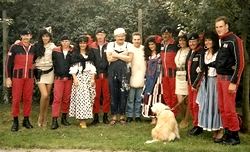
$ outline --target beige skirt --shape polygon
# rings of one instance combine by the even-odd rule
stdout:
[[[188,84],[186,80],[186,71],[177,71],[176,74],[176,83],[175,90],[175,94],[180,95],[188,95]]]
[[[52,70],[52,71],[46,74],[41,75],[40,81],[36,83],[39,84],[43,83],[46,84],[53,84],[54,80],[54,70]]]

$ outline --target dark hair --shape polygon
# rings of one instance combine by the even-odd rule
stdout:
[[[44,56],[45,50],[44,43],[42,39],[42,38],[44,35],[48,35],[50,37],[50,41],[52,41],[52,34],[45,29],[41,29],[43,30],[40,30],[37,43],[36,42],[34,46],[35,50],[35,54],[36,58],[38,58]]]
[[[91,55],[89,51],[88,43],[89,39],[87,36],[83,35],[79,36],[75,42],[74,49],[73,47],[73,52],[71,60],[71,65],[72,65],[79,62],[82,64],[84,70],[85,66],[85,62],[88,61],[93,61],[93,57]],[[87,56],[88,54],[88,58],[86,60],[80,53],[80,48],[79,43],[82,43],[80,42],[85,42],[87,43],[86,54]]]
[[[219,39],[218,35],[214,32],[213,31],[209,31],[204,34],[203,43],[204,47],[205,45],[205,39],[211,39],[213,44],[213,48],[212,46],[213,49],[212,54],[216,53],[218,51],[219,47]]]
[[[183,34],[177,37],[177,39],[179,41],[180,39],[184,39],[186,42],[187,48],[188,46],[188,38],[186,34]],[[179,43],[180,42],[178,42],[178,43]]]
[[[225,24],[229,24],[228,18],[225,16],[220,16],[216,18],[215,23],[220,21],[224,21]]]
[[[151,51],[148,45],[149,45],[149,42],[151,42],[155,43],[156,47],[156,50],[157,54],[160,53],[161,49],[160,51],[161,45],[160,40],[161,42],[161,37],[157,35],[152,35],[148,37],[145,41],[144,45],[145,59],[147,61],[151,55],[152,51],[152,49]]]
[[[80,48],[79,43],[84,42],[86,42],[88,44],[89,39],[86,35],[82,35],[80,36],[76,39],[74,47],[73,52],[80,54]],[[89,47],[87,44],[86,52],[88,53]]]

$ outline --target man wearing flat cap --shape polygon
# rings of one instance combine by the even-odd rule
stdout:
[[[69,126],[70,124],[67,120],[67,115],[69,110],[70,100],[71,91],[72,83],[72,78],[70,73],[69,75],[70,62],[72,53],[72,49],[70,45],[70,40],[69,36],[65,35],[64,34],[61,38],[61,46],[54,48],[52,54],[52,58],[54,70],[55,77],[54,84],[54,98],[52,106],[52,122],[51,129],[57,129],[59,126],[57,120],[60,114],[61,113],[62,113],[61,122],[61,124],[65,126]]]
[[[34,86],[33,69],[33,65],[34,51],[33,47],[30,42],[30,40],[32,37],[31,31],[28,29],[23,29],[20,34],[21,40],[13,45],[12,46],[9,51],[8,54],[6,62],[6,86],[8,87],[12,87],[12,108],[13,124],[10,130],[14,132],[19,130],[19,125],[18,118],[19,114],[20,102],[22,99],[23,103],[23,115],[24,117],[22,126],[28,129],[33,128],[29,120],[29,118],[31,110],[33,90]]]
[[[164,26],[161,30],[162,35],[161,52],[161,57],[163,69],[163,75],[162,79],[163,89],[163,97],[165,104],[172,108],[176,105],[177,101],[177,98],[175,92],[175,75],[176,67],[174,59],[177,51],[178,49],[173,37],[173,30],[172,28],[168,26]],[[176,116],[176,110],[172,111],[174,112]]]
[[[191,51],[188,53],[186,63],[186,67],[188,83],[188,101],[190,110],[192,115],[193,123],[193,127],[189,132],[190,135],[197,135],[201,134],[203,130],[202,128],[198,126],[198,114],[199,108],[197,102],[196,104],[197,90],[198,86],[200,82],[202,76],[202,72],[197,72],[197,68],[203,69],[204,61],[204,51],[200,45],[199,42],[199,36],[197,33],[193,33],[189,35],[188,42],[189,46]]]
[[[108,117],[108,113],[110,109],[110,97],[108,80],[107,75],[108,77],[108,67],[109,63],[108,63],[106,54],[104,51],[107,47],[106,37],[106,33],[104,29],[102,28],[98,28],[95,33],[96,35],[96,41],[92,43],[90,47],[91,49],[90,53],[93,54],[94,64],[96,68],[97,72],[97,74],[95,78],[96,90],[96,94],[94,103],[93,107],[94,119],[92,123],[90,124],[94,125],[98,123],[99,123],[99,116],[100,110],[101,100],[102,98],[102,110],[104,114],[103,115],[103,123],[108,124],[109,122]]]

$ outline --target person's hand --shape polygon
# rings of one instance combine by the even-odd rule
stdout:
[[[75,78],[74,80],[73,78],[73,82],[75,86],[78,86],[79,84],[79,82],[77,78]]]
[[[229,93],[236,93],[237,85],[233,83],[230,83],[228,89]]]
[[[194,91],[198,91],[197,90],[196,88],[192,86],[192,90]]]
[[[118,58],[118,55],[120,55],[116,52],[112,52],[112,57],[114,58]]]
[[[95,86],[95,80],[93,79],[91,79],[91,85],[94,86]]]
[[[7,78],[6,81],[6,87],[8,88],[12,87],[12,82],[11,78]]]

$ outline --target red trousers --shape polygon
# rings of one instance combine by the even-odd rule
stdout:
[[[165,76],[162,78],[163,92],[163,97],[165,104],[169,106],[171,108],[173,108],[177,103],[177,97],[175,93],[175,77],[169,77]],[[176,110],[172,111],[175,113],[175,116],[177,112]]]
[[[18,117],[19,113],[20,105],[21,98],[22,98],[23,106],[23,115],[24,117],[28,117],[29,116],[31,111],[32,99],[34,84],[34,79],[32,78],[13,78],[12,81],[12,116],[14,117]]]
[[[54,83],[54,98],[52,106],[52,117],[59,117],[60,114],[60,110],[63,113],[68,113],[69,109],[70,102],[70,98],[72,85],[72,80],[64,79],[66,80],[55,80]]]
[[[219,108],[221,115],[222,120],[223,128],[226,128],[231,131],[238,131],[240,130],[239,125],[239,121],[237,116],[235,104],[236,92],[232,93],[229,93],[228,89],[230,82],[230,80],[229,79],[225,79],[227,76],[218,75],[217,78],[217,86],[218,96]]]
[[[99,113],[100,111],[100,104],[101,96],[102,94],[103,104],[102,102],[103,106],[103,109],[102,109],[104,113],[108,113],[110,110],[110,99],[109,86],[108,79],[104,77],[100,77],[95,79],[96,86],[95,90],[96,88],[96,94],[94,103],[93,108],[93,113]]]
[[[193,86],[188,85],[188,101],[189,105],[193,120],[193,126],[198,126],[198,115],[199,107],[197,103],[196,102],[197,94],[197,90],[193,90],[192,87]]]

